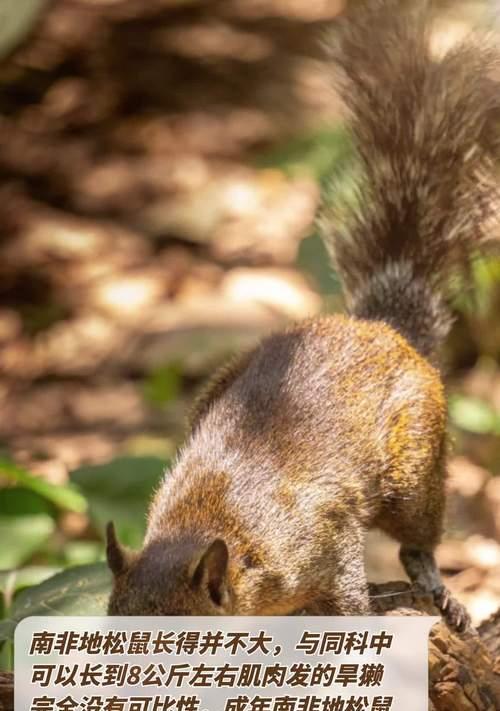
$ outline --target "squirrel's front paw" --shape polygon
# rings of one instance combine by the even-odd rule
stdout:
[[[435,605],[439,610],[445,622],[453,629],[461,633],[471,628],[471,619],[464,605],[454,598],[448,589],[444,586],[441,586],[433,591],[433,600]]]

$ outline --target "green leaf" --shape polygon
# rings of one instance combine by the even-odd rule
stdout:
[[[46,566],[30,566],[20,569],[0,572],[0,600],[1,610],[0,617],[8,617],[14,600],[16,595],[21,590],[39,584],[50,577],[59,572],[58,568]]]
[[[301,242],[297,259],[297,266],[303,271],[313,275],[322,294],[339,294],[341,290],[340,281],[336,273],[333,269],[325,246],[320,236],[317,233],[306,238]]]
[[[453,276],[452,286],[453,300],[454,307],[460,311],[476,316],[489,316],[489,310],[495,307],[495,298],[500,282],[500,257],[491,255],[475,254],[471,266],[471,274],[462,274],[458,273]],[[468,283],[472,276],[472,284]]]
[[[145,530],[147,508],[152,492],[157,486],[162,478],[166,462],[156,457],[121,457],[103,465],[99,465],[83,467],[71,473],[71,479],[85,495],[89,504],[89,515],[98,528],[103,531],[107,522],[113,520],[116,526],[118,535],[122,542],[135,548],[141,544]]]
[[[0,489],[0,515],[7,515],[15,516],[31,514],[33,515],[42,514],[46,514],[53,517],[55,512],[53,505],[43,497],[30,489],[23,487],[12,487],[10,488]]]
[[[0,621],[0,670],[9,671],[13,671],[13,642],[6,640],[2,641],[2,624]]]
[[[74,615],[97,616],[106,614],[108,596],[111,588],[111,574],[105,563],[99,563],[94,565],[73,567],[46,580],[40,584],[23,590],[14,600],[8,620],[0,622],[0,640],[12,639],[16,624],[28,616],[69,616]]]
[[[11,619],[8,619],[0,621],[0,644],[7,641],[13,639],[15,630],[16,622]]]
[[[143,388],[144,395],[148,402],[154,405],[163,405],[176,399],[180,393],[181,387],[181,375],[179,367],[173,364],[169,364],[155,369],[150,373],[144,383]]]
[[[46,501],[36,493],[21,487],[1,490],[0,503],[0,540],[5,542],[0,548],[0,570],[14,568],[22,564],[45,543],[55,530],[56,525],[51,514],[52,510]]]
[[[10,481],[23,486],[38,494],[59,507],[79,513],[85,512],[87,507],[87,503],[85,499],[79,491],[70,485],[56,485],[46,481],[40,477],[35,476],[26,470],[18,466],[6,458],[0,457],[0,475],[5,477]]]
[[[291,175],[306,173],[313,175],[321,184],[328,180],[332,170],[332,166],[344,161],[352,154],[352,145],[349,133],[341,123],[334,127],[320,128],[306,135],[301,134],[266,152],[257,159],[257,167],[264,168],[277,168]]]
[[[36,585],[51,577],[60,571],[60,569],[52,566],[27,566],[19,569],[9,570],[0,572],[0,593],[12,595],[22,589]]]
[[[64,546],[64,556],[65,562],[69,565],[82,565],[94,563],[104,558],[104,548],[102,542],[94,541],[67,541]]]
[[[467,431],[478,434],[500,434],[500,414],[488,403],[480,398],[468,397],[461,395],[455,395],[450,398],[449,407],[451,419],[456,426]]]
[[[56,528],[53,519],[45,515],[38,516],[8,517],[0,516],[0,540],[4,541],[0,553],[0,569],[6,569],[16,567],[25,561],[44,544]]]

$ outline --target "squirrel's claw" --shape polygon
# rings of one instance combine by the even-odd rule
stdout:
[[[467,631],[471,628],[471,618],[464,605],[454,598],[448,589],[444,586],[439,586],[433,593],[434,604],[439,610],[444,620],[450,628],[460,633]]]

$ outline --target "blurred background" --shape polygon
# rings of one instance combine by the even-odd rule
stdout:
[[[323,31],[344,6],[339,0],[0,0],[0,668],[11,665],[11,637],[16,621],[29,614],[89,614],[104,611],[109,579],[103,560],[103,526],[114,518],[122,541],[140,546],[149,496],[185,435],[185,417],[199,385],[229,355],[293,319],[343,309],[338,282],[315,230],[315,214],[332,170],[339,171],[350,156],[340,106],[332,87],[332,69],[324,59],[320,41]],[[448,524],[438,559],[453,592],[466,603],[476,623],[500,606],[500,258],[493,255],[474,265],[474,293],[464,293],[455,305],[457,321],[446,352],[452,446]],[[434,2],[436,47],[447,47],[477,23],[492,23],[486,2]],[[405,578],[397,560],[397,546],[378,534],[372,534],[366,561],[373,582]]]

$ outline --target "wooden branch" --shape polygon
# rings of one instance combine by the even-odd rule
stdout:
[[[481,624],[478,630],[480,636],[492,655],[496,661],[496,670],[499,675],[500,673],[500,609],[487,620]]]
[[[432,628],[429,639],[429,710],[434,711],[498,711],[500,707],[500,610],[477,629],[460,635],[454,634],[443,621]],[[412,594],[409,584],[399,582],[372,586],[370,591],[374,611],[379,614],[413,614],[417,611],[423,614],[440,615],[430,598]]]
[[[500,610],[477,629],[462,635],[455,634],[444,623],[440,623],[431,630],[429,641],[429,711],[498,711],[500,707]],[[414,594],[407,583],[397,582],[370,586],[370,591],[374,612],[378,614],[406,615],[425,614],[439,615],[430,598]],[[12,673],[0,672],[0,711],[13,711],[13,693],[14,677]]]

